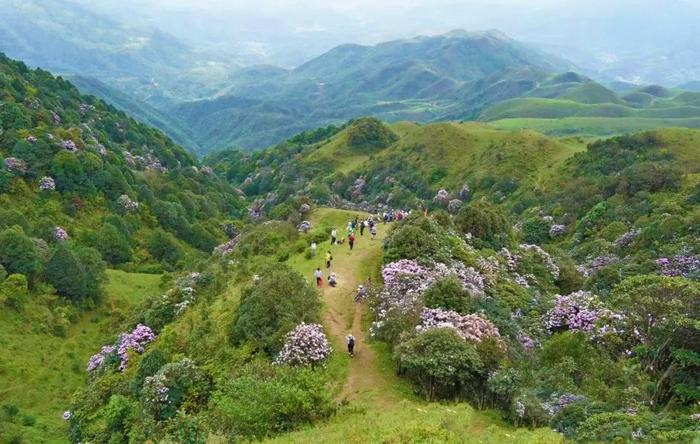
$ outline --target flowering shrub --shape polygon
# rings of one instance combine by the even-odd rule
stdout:
[[[457,214],[463,205],[463,201],[459,199],[453,199],[451,200],[450,200],[447,206],[448,212],[452,214]]]
[[[206,175],[210,175],[214,172],[212,168],[208,166],[206,166],[201,169],[201,173]]]
[[[551,276],[555,280],[559,278],[560,270],[549,253],[548,253],[540,247],[536,245],[528,244],[521,244],[520,248],[526,251],[531,252],[538,256],[544,263]]]
[[[101,348],[100,352],[94,355],[88,360],[87,370],[90,374],[100,367],[111,357],[116,356],[116,347],[112,345],[108,345]]]
[[[618,237],[614,242],[614,245],[619,248],[625,248],[630,247],[632,243],[641,233],[641,229],[633,229]]]
[[[305,203],[300,206],[299,211],[300,213],[304,214],[308,213],[311,209],[311,207],[309,204]]]
[[[63,420],[66,421],[70,420],[72,416],[72,412],[68,410],[63,412],[62,417]]]
[[[565,235],[567,231],[567,229],[566,225],[555,224],[550,227],[549,234],[550,238],[556,238]]]
[[[54,125],[59,125],[61,122],[61,117],[55,111],[51,111],[51,115]]]
[[[55,180],[51,177],[45,176],[40,179],[39,187],[40,191],[54,191],[56,188]]]
[[[299,232],[306,233],[311,230],[312,226],[311,222],[306,220],[304,221],[303,221],[299,224],[298,229]]]
[[[61,147],[66,150],[72,152],[74,152],[78,150],[77,146],[74,141],[70,140],[62,140],[60,143]]]
[[[549,331],[578,330],[589,332],[593,330],[596,322],[604,313],[603,309],[598,297],[589,292],[582,291],[578,291],[565,296],[559,295],[555,297],[555,305],[547,314],[545,318],[545,326]]]
[[[143,353],[147,344],[155,340],[155,335],[149,327],[139,323],[131,333],[123,333],[120,338],[117,348],[117,353],[120,358],[119,370],[123,372],[126,368],[128,363],[128,351],[132,350],[138,353]]]
[[[664,257],[657,259],[656,263],[660,268],[660,273],[665,276],[680,276],[687,277],[696,276],[700,270],[700,259],[698,256],[682,255],[678,255],[671,258]]]
[[[37,142],[37,138],[35,136],[31,135],[30,135],[26,137],[26,141],[32,144],[36,143]]]
[[[433,198],[433,202],[438,205],[444,206],[448,204],[450,199],[449,193],[448,191],[444,189],[440,189],[437,193],[435,197]]]
[[[22,174],[27,172],[27,166],[26,162],[20,159],[12,157],[5,158],[3,163],[5,168],[11,171]]]
[[[67,240],[69,236],[66,230],[60,227],[55,227],[54,230],[53,235],[55,240],[60,242],[63,241]]]
[[[124,371],[128,364],[128,352],[131,350],[139,353],[143,353],[147,344],[155,340],[156,336],[148,326],[138,324],[131,333],[122,333],[118,341],[113,345],[103,346],[99,353],[92,356],[88,361],[87,370],[89,373],[93,373],[102,367],[106,362],[110,362],[113,359],[118,358],[119,364],[118,371]]]
[[[594,274],[603,268],[620,262],[620,258],[615,255],[604,255],[594,258],[592,261],[585,265],[580,265],[575,268],[585,277],[588,277]]]
[[[550,400],[542,403],[542,407],[546,413],[550,416],[554,416],[566,407],[577,402],[585,401],[586,397],[582,395],[576,395],[568,393],[560,395],[553,394]]]
[[[166,364],[153,376],[148,376],[144,379],[142,393],[146,410],[159,420],[163,420],[173,417],[182,403],[189,397],[204,398],[197,401],[206,401],[210,387],[210,383],[207,377],[197,365],[190,358],[185,358],[180,361]]]
[[[137,212],[139,208],[139,203],[135,201],[131,200],[131,199],[128,195],[124,194],[117,199],[117,203],[123,211],[131,213]]]
[[[500,341],[500,334],[496,326],[487,319],[477,314],[471,314],[461,315],[457,312],[440,309],[423,308],[420,324],[416,327],[417,331],[424,331],[436,328],[453,328],[463,339],[473,342],[481,342],[484,338],[488,337],[496,339]]]
[[[382,275],[384,282],[384,289],[377,295],[374,308],[375,314],[375,319],[371,330],[372,334],[378,334],[387,320],[393,317],[409,315],[419,310],[421,296],[435,281],[453,276],[458,280],[464,290],[468,290],[472,297],[478,297],[483,295],[486,279],[472,267],[467,267],[460,262],[449,266],[442,263],[438,263],[429,268],[419,265],[416,261],[404,259],[387,264],[382,270]]]
[[[327,338],[319,324],[309,324],[301,323],[292,331],[288,333],[283,346],[275,361],[276,364],[299,365],[303,366],[308,365],[314,366],[323,363],[329,356],[332,351]]]
[[[464,200],[468,200],[471,195],[471,191],[469,186],[465,183],[460,190],[459,195],[460,199]]]
[[[218,246],[214,249],[214,254],[225,256],[233,252],[233,251],[240,240],[242,235],[238,235],[225,243]]]

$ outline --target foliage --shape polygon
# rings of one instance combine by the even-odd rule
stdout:
[[[452,328],[438,328],[425,331],[399,345],[394,353],[399,372],[419,384],[423,394],[429,401],[438,398],[448,398],[455,394],[475,374],[481,371],[482,364],[475,349],[464,341]]]
[[[510,224],[505,213],[495,205],[485,201],[474,201],[462,208],[458,214],[455,221],[456,226],[464,233],[468,233],[480,240],[486,246],[497,249],[508,246],[510,242],[511,234]]]
[[[271,354],[276,353],[282,346],[284,336],[302,322],[312,323],[318,320],[320,309],[320,302],[317,292],[297,273],[284,264],[274,264],[266,266],[259,271],[258,277],[252,285],[242,290],[240,306],[233,323],[231,337],[234,343],[252,342],[257,347]]]

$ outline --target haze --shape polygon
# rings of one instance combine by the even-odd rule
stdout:
[[[195,2],[180,0],[105,0],[98,2],[79,0],[84,5],[134,26],[149,26],[163,30],[199,49],[224,52],[239,64],[272,64],[288,67],[296,66],[335,46],[346,43],[371,44],[392,39],[442,33],[457,28],[471,30],[498,29],[514,37],[563,56],[587,70],[605,71],[615,64],[637,64],[644,59],[686,54],[684,63],[693,63],[699,40],[694,27],[700,20],[700,0],[644,0],[640,1],[568,0],[480,0],[467,2],[456,0],[390,0],[378,1],[366,0],[344,1],[301,0],[285,1],[275,0],[243,1],[208,0]],[[649,77],[649,81],[660,80],[638,68],[634,73],[612,72],[610,77]]]

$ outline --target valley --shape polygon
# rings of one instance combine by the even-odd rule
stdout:
[[[131,1],[95,5],[83,0],[0,0],[0,259],[0,443],[390,443],[695,443],[700,437],[700,101],[687,26],[697,13],[693,0],[608,4],[562,6],[513,0],[482,8],[437,2],[429,13],[424,0],[399,5],[352,1],[339,4],[302,0],[295,7],[265,0],[256,3]],[[447,24],[506,23],[521,15],[507,30],[448,31]],[[667,36],[663,43],[648,40],[651,30]],[[599,33],[582,38],[583,24]],[[421,26],[403,21],[422,14]]]

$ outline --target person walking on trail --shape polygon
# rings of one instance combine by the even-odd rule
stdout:
[[[328,251],[325,258],[326,260],[326,268],[330,268],[333,259],[332,255],[330,251]]]
[[[348,353],[350,357],[354,357],[355,337],[351,334],[350,333],[347,337],[347,345]]]
[[[319,288],[323,286],[323,274],[320,268],[317,268],[315,272],[316,282],[318,288],[319,286]]]
[[[337,277],[335,273],[333,272],[328,276],[329,285],[334,288],[337,284]]]
[[[348,236],[352,234],[354,230],[354,228],[351,221],[350,223],[349,221],[347,229]]]
[[[368,221],[363,221],[361,222],[360,223],[360,235],[363,236],[364,232],[367,222]]]
[[[377,230],[376,225],[373,225],[370,229],[371,239],[373,240],[375,239],[377,234]]]
[[[361,284],[358,288],[355,298],[355,302],[361,302],[366,299],[367,295],[367,290],[365,286]]]
[[[312,241],[311,246],[310,245],[312,256],[316,256],[317,250],[317,245],[316,241]]]
[[[348,241],[351,252],[352,251],[354,246],[355,238],[354,234],[350,234],[349,238],[348,236]]]
[[[334,227],[331,232],[331,245],[332,245],[336,244],[337,236],[337,231]]]

